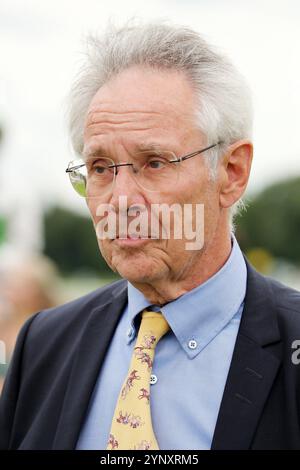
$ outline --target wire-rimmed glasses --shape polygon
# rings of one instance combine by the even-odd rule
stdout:
[[[111,191],[120,168],[127,166],[132,170],[132,175],[137,184],[144,190],[152,192],[158,192],[170,185],[172,188],[176,185],[178,178],[178,164],[186,160],[222,144],[221,141],[203,149],[195,151],[184,156],[178,157],[171,151],[157,150],[154,149],[136,153],[131,162],[121,162],[116,164],[111,158],[96,156],[85,160],[78,160],[70,162],[66,171],[69,175],[70,180],[73,187],[80,196],[88,198],[98,198],[106,194]]]

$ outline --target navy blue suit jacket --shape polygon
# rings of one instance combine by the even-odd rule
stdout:
[[[65,305],[38,313],[30,318],[24,325],[19,336],[0,402],[0,449],[74,449],[85,417],[93,389],[111,340],[127,300],[127,282],[121,280]],[[300,449],[300,365],[294,364],[292,358],[294,340],[300,340],[300,293],[261,275],[247,262],[248,279],[244,310],[213,438],[212,449]]]

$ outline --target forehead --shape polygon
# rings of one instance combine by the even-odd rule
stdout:
[[[170,70],[156,70],[133,67],[122,72],[100,88],[91,101],[88,110],[85,127],[88,134],[94,130],[103,131],[129,131],[148,131],[158,129],[182,129],[183,126],[189,128],[195,123],[196,100],[194,91],[189,81],[182,72]]]

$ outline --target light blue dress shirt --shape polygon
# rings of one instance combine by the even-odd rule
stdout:
[[[154,384],[151,385],[150,398],[153,428],[160,448],[169,450],[184,449],[192,450],[210,449],[223,393],[230,365],[242,313],[246,289],[247,271],[244,259],[235,237],[230,256],[222,268],[206,282],[164,306],[160,309],[172,329],[157,344],[152,372]],[[119,322],[94,389],[85,421],[78,440],[77,449],[106,449],[113,416],[119,393],[128,370],[135,343],[138,314],[150,304],[140,291],[128,282],[128,303]]]

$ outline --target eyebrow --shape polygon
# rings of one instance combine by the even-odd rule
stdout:
[[[160,146],[162,145],[155,142],[152,142],[148,143],[144,142],[146,143],[141,143],[136,145],[136,150],[139,151],[157,150],[162,150],[163,148],[163,146]]]
[[[134,149],[133,152],[141,152],[157,150],[164,150],[164,146],[161,145],[156,142],[142,142],[134,145]],[[113,159],[102,147],[98,147],[98,148],[92,151],[87,151],[82,154],[84,159],[87,160],[91,158],[98,157],[104,157]]]
[[[100,147],[92,151],[83,151],[82,155],[84,160],[87,160],[94,157],[108,157],[107,153],[105,152],[103,148]]]

